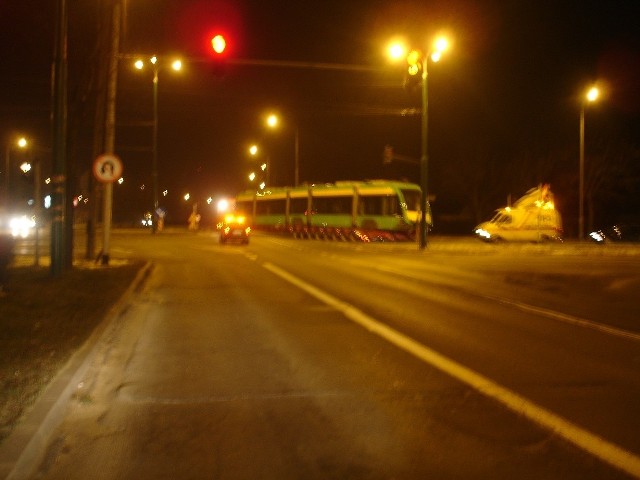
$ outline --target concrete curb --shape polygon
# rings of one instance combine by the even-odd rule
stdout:
[[[0,478],[15,480],[31,478],[34,474],[44,456],[46,447],[51,436],[63,419],[68,400],[77,389],[77,384],[82,378],[96,354],[102,338],[109,325],[125,311],[134,293],[139,290],[149,276],[153,265],[147,261],[127,290],[105,316],[103,320],[84,344],[77,350],[44,390],[23,420],[5,440],[0,447]]]

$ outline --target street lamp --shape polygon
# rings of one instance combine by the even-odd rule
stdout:
[[[152,145],[152,174],[153,196],[153,209],[154,215],[158,215],[158,208],[159,204],[158,193],[158,92],[159,72],[161,68],[161,64],[157,56],[153,55],[149,60],[153,73],[153,122]],[[172,70],[179,71],[182,69],[182,61],[179,59],[174,59],[170,65]],[[145,67],[145,62],[141,59],[137,59],[134,64],[136,69],[141,70]],[[152,232],[155,233],[157,222],[153,222]]]
[[[396,42],[390,45],[389,54],[392,59],[406,59],[408,66],[408,74],[413,75],[421,74],[421,90],[422,100],[421,123],[421,147],[420,170],[420,184],[422,192],[420,209],[421,213],[419,225],[419,249],[425,249],[427,245],[428,226],[427,221],[428,193],[428,61],[439,62],[443,52],[448,48],[447,38],[439,37],[435,41],[430,49],[426,51],[418,50],[411,50],[408,54],[401,44]]]
[[[585,109],[587,104],[595,102],[598,98],[600,93],[598,87],[592,86],[584,95],[581,102],[579,133],[579,216],[578,221],[579,225],[578,240],[581,241],[584,239],[584,140],[585,118]]]
[[[294,134],[294,186],[298,186],[299,182],[299,130],[297,126],[296,126]],[[279,123],[279,117],[275,114],[269,114],[266,120],[266,124],[269,128],[274,129],[278,127]]]
[[[11,166],[10,162],[11,150],[16,147],[20,149],[24,149],[28,146],[28,142],[25,137],[21,137],[10,142],[6,145],[5,154],[4,184],[5,184],[4,196],[5,202],[5,208],[9,208],[10,194],[10,176],[11,178],[10,170]]]
[[[33,170],[34,189],[34,204],[33,215],[35,220],[34,239],[34,265],[39,266],[39,232],[42,202],[41,193],[41,167],[39,159],[35,156],[33,164],[25,160],[19,167],[24,174],[26,174]],[[9,193],[10,163],[9,159],[11,147],[11,143],[7,146],[6,157],[6,188],[7,200]],[[18,148],[23,149],[30,147],[29,141],[25,137],[21,137],[14,143]]]

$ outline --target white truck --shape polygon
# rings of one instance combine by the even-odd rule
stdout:
[[[497,210],[492,219],[477,226],[473,231],[479,239],[489,242],[512,241],[543,242],[553,240],[562,241],[562,221],[560,213],[555,209],[553,198],[549,185],[545,184],[529,190],[526,194],[511,205]]]

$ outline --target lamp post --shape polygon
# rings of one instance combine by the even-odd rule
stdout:
[[[299,129],[296,125],[294,133],[294,186],[298,186],[299,182]],[[279,123],[279,117],[275,114],[270,114],[267,118],[266,123],[269,128],[274,129],[278,127]]]
[[[10,172],[11,164],[10,159],[12,147],[17,147],[21,149],[25,149],[27,147],[28,143],[25,137],[21,137],[13,142],[9,142],[6,146],[5,153],[4,183],[4,200],[5,208],[9,208],[10,194]]]
[[[160,65],[158,57],[154,54],[149,60],[152,66],[153,78],[152,82],[153,88],[153,110],[152,133],[152,183],[154,220],[152,228],[152,233],[156,233],[157,229],[157,223],[155,216],[158,215],[159,198],[158,191],[158,104],[158,89]],[[171,68],[175,71],[179,71],[183,68],[181,60],[177,59],[171,63]],[[143,60],[139,59],[134,64],[135,68],[142,70],[146,64]]]
[[[34,217],[35,221],[34,236],[34,265],[39,267],[39,236],[41,204],[42,203],[41,192],[41,167],[39,159],[35,157],[33,167],[34,193]],[[28,162],[24,162],[19,168],[26,174],[32,169],[32,165]],[[26,141],[23,146],[26,147]]]
[[[448,41],[442,37],[438,37],[434,43],[432,48],[427,51],[413,50],[406,54],[406,50],[400,43],[393,43],[389,49],[390,56],[395,59],[405,58],[408,64],[408,74],[413,75],[421,74],[421,98],[422,102],[421,117],[421,146],[420,169],[420,185],[422,192],[421,199],[418,244],[420,250],[426,249],[428,242],[428,228],[427,219],[428,197],[428,63],[430,59],[434,63],[439,61],[442,54],[448,47]]]
[[[599,95],[599,91],[597,87],[593,86],[588,90],[582,99],[581,103],[579,129],[579,209],[578,224],[579,228],[578,235],[578,240],[581,241],[584,239],[584,151],[585,109],[587,104],[596,101]]]

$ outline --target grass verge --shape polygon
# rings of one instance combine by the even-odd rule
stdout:
[[[25,412],[78,347],[84,343],[109,310],[128,288],[144,264],[140,261],[106,268],[92,268],[76,267],[57,278],[52,277],[48,268],[40,267],[18,267],[9,270],[9,278],[4,294],[0,299],[0,443],[7,437]]]

